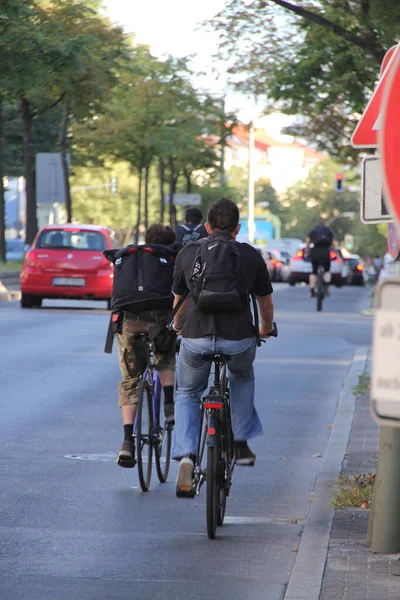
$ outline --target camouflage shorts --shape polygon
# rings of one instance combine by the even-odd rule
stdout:
[[[139,334],[149,332],[151,337],[160,329],[160,325],[139,320],[138,316],[125,313],[121,333],[117,335],[119,359],[119,364],[123,379],[119,386],[119,407],[136,404],[138,399],[138,387],[149,360],[149,352],[146,343],[133,337]],[[153,338],[155,353],[155,363],[158,371],[173,371],[175,366],[176,335],[165,327]]]

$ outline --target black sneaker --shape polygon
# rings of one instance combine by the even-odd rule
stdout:
[[[174,404],[173,402],[171,403],[165,403],[164,406],[164,411],[165,419],[167,423],[172,425],[175,423],[174,416]]]
[[[240,466],[255,466],[256,456],[251,450],[248,445],[246,441],[234,441],[235,459],[235,463]]]
[[[131,440],[126,440],[122,443],[118,452],[117,459],[118,464],[122,467],[127,468],[132,468],[136,465],[135,454],[135,443],[133,439]]]

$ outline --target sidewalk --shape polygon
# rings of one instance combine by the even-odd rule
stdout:
[[[373,554],[365,544],[370,510],[356,509],[335,510],[321,591],[320,600],[373,600],[400,599],[400,554],[393,555]],[[342,468],[342,475],[352,475],[374,473],[376,469],[379,437],[379,428],[370,415],[368,394],[356,398],[354,416],[348,445]]]

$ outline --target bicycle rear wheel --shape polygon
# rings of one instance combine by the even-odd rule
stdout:
[[[324,283],[323,282],[323,277],[322,273],[318,272],[317,289],[317,294],[316,292],[317,300],[317,312],[321,312],[323,303],[324,295],[324,291],[323,287]]]
[[[207,456],[206,479],[207,488],[206,499],[207,529],[208,537],[213,540],[216,535],[216,529],[220,520],[221,522],[220,505],[220,474],[221,452],[220,423],[214,419],[212,425],[215,430],[213,437],[213,445],[207,447]]]
[[[143,491],[149,491],[152,471],[153,437],[152,393],[152,389],[147,381],[143,380],[139,387],[139,396],[137,408],[136,425],[136,444],[138,473],[140,486]]]

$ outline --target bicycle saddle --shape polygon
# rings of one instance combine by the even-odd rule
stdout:
[[[220,362],[228,362],[232,358],[230,355],[226,354],[214,353],[216,354],[202,354],[202,360],[209,362],[209,361]]]

